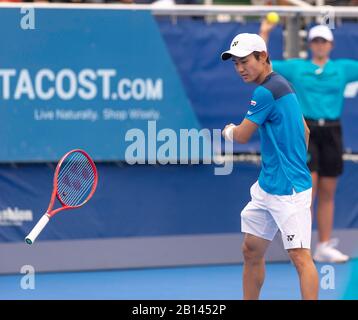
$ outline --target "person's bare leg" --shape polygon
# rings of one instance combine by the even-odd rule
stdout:
[[[319,280],[317,271],[312,259],[311,254],[309,249],[297,248],[298,249],[293,249],[287,250],[291,260],[295,266],[298,273],[300,284],[301,291],[301,295],[303,300],[318,300],[318,290]]]
[[[318,182],[318,195],[317,193],[318,201],[317,216],[318,230],[318,234],[319,242],[325,242],[330,240],[333,226],[334,214],[334,201],[336,189],[337,182],[337,178],[333,177],[319,177]]]
[[[260,291],[264,281],[265,275],[265,263],[264,256],[267,249],[270,243],[270,241],[260,238],[250,234],[245,234],[244,240],[242,248],[244,258],[243,279],[243,290],[244,300],[255,300],[259,299]]]

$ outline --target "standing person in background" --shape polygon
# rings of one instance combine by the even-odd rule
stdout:
[[[342,112],[345,86],[348,82],[358,81],[358,61],[348,59],[330,60],[330,53],[333,48],[333,35],[330,29],[324,25],[319,25],[310,29],[308,36],[309,45],[312,55],[312,59],[289,59],[285,61],[272,61],[273,70],[279,73],[292,83],[301,105],[303,114],[311,132],[308,153],[308,165],[311,172],[313,185],[312,200],[312,215],[315,196],[318,200],[317,216],[318,228],[318,242],[313,258],[319,262],[346,262],[350,257],[337,250],[338,239],[331,239],[334,217],[334,208],[337,179],[343,172],[343,144],[341,124],[340,120]],[[271,32],[275,25],[264,20],[261,25],[260,34],[267,44]]]

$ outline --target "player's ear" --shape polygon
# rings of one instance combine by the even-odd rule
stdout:
[[[267,60],[268,56],[268,53],[264,51],[260,52],[260,61],[265,64]]]

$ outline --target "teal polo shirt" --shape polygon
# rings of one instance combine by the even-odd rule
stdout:
[[[350,82],[358,81],[358,61],[349,59],[329,60],[322,68],[316,65],[311,60],[297,59],[291,59],[283,61],[272,61],[274,71],[279,73],[293,85],[305,117],[313,120],[324,119],[335,120],[341,117],[344,99],[344,92],[346,84]]]

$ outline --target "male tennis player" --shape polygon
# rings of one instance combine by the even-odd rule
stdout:
[[[257,34],[242,33],[238,35],[233,39],[229,50],[221,54],[223,61],[232,58],[237,71],[246,83],[255,83],[259,86],[255,90],[244,120],[238,125],[230,124],[225,127],[223,134],[226,139],[234,140],[240,143],[246,143],[258,127],[261,139],[262,168],[257,182],[250,188],[251,200],[241,213],[241,220],[242,230],[245,234],[243,246],[244,264],[243,281],[244,299],[258,299],[265,275],[264,255],[268,246],[279,229],[281,231],[283,244],[297,270],[300,281],[302,299],[318,299],[318,275],[310,253],[311,231],[311,214],[310,210],[312,185],[310,172],[306,164],[306,153],[309,137],[309,130],[305,122],[296,96],[289,83],[281,76],[272,71],[265,41]]]
[[[346,262],[350,257],[337,249],[338,239],[331,237],[333,228],[335,201],[335,196],[338,178],[343,173],[343,142],[341,122],[341,117],[343,110],[345,84],[358,80],[358,60],[342,59],[333,60],[329,58],[334,45],[334,37],[327,25],[317,25],[310,29],[308,35],[308,41],[312,57],[311,59],[291,59],[280,61],[272,61],[273,69],[287,79],[293,86],[297,95],[304,116],[311,133],[309,148],[308,166],[311,172],[313,187],[313,202],[317,196],[317,216],[318,242],[313,257],[317,262]],[[260,34],[267,44],[271,32],[276,25],[263,19],[260,30]]]

